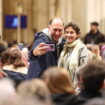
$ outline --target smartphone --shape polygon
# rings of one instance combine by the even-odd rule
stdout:
[[[48,46],[50,47],[46,50],[49,51],[55,51],[55,44],[46,44],[43,46]]]

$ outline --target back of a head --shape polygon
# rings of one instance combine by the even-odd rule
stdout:
[[[31,97],[22,97],[18,95],[16,95],[14,100],[14,97],[10,97],[6,99],[2,100],[0,100],[0,105],[52,105],[52,103],[51,102],[47,102],[41,101],[39,99]]]
[[[5,51],[7,47],[7,43],[4,41],[0,41],[0,57],[1,55],[4,51]]]
[[[13,49],[10,54],[10,59],[13,59],[15,61],[17,59],[21,59],[22,57],[22,56],[21,52],[17,49]]]
[[[87,66],[82,67],[79,72],[80,72],[80,76],[82,79],[82,83],[83,87],[86,91],[95,92],[100,90],[103,84],[105,76],[105,63],[103,61],[99,60],[94,60],[90,62],[86,65]]]
[[[9,48],[7,49],[2,53],[1,57],[1,61],[4,66],[7,62],[8,64],[8,62],[10,55],[10,49]]]
[[[9,80],[11,79],[6,78],[5,79],[1,79],[0,82],[0,94],[1,92],[0,97],[0,102],[3,100],[7,99],[11,97],[13,97],[17,94],[16,93],[13,81]]]
[[[98,45],[93,45],[92,50],[92,52],[96,55],[100,55],[100,50]]]
[[[33,80],[28,80],[23,82],[20,84],[19,85],[17,88],[18,93],[23,96],[32,97],[30,96],[35,97],[41,100],[46,100],[48,98],[49,94],[48,88],[47,87],[45,83],[43,83],[45,82],[39,79],[31,79]]]
[[[21,67],[26,65],[22,62],[22,55],[20,51],[18,50],[20,49],[12,49],[10,52],[9,59],[8,60],[8,64],[13,64],[15,68]]]
[[[62,68],[52,67],[53,68],[49,68],[46,70],[45,71],[42,77],[42,78],[46,83],[49,89],[52,94],[55,93],[70,93],[74,92],[72,87],[69,75],[67,71],[68,70],[66,70]]]

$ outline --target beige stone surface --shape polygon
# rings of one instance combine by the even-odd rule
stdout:
[[[3,35],[3,39],[9,41],[13,41],[11,40],[17,39],[17,29],[5,29],[4,26],[4,16],[8,14],[17,14],[16,11],[16,4],[20,2],[23,8],[23,15],[27,15],[27,28],[25,29],[21,29],[21,41],[28,42],[32,42],[33,38],[33,33],[34,35],[33,29],[39,31],[48,26],[48,24],[49,20],[55,16],[59,16],[62,17],[65,23],[72,21],[76,23],[80,26],[82,34],[82,38],[85,34],[85,33],[89,31],[89,25],[91,21],[98,21],[100,24],[100,29],[104,34],[105,32],[105,0],[0,0],[0,35]]]

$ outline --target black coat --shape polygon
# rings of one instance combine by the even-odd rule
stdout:
[[[99,44],[105,42],[105,36],[99,31],[98,30],[96,34],[93,34],[91,31],[87,34],[86,35],[84,38],[84,43],[87,44]]]
[[[47,69],[49,67],[53,66],[57,66],[58,58],[57,54],[58,55],[59,55],[59,51],[61,51],[63,44],[58,45],[57,46],[55,42],[51,41],[49,37],[44,33],[42,32],[40,32],[35,35],[35,40],[31,50],[29,54],[30,66],[29,64],[27,79],[35,78],[39,78],[41,76],[45,69]],[[34,48],[38,45],[40,44],[38,43],[40,43],[43,42],[49,44],[55,44],[55,51],[49,52],[48,51],[45,55],[39,56],[34,56],[32,52]]]
[[[8,70],[2,70],[9,76],[7,77],[14,81],[15,85],[16,86],[22,82],[22,81],[26,80],[27,75],[22,73],[12,71]]]
[[[64,93],[60,94],[55,94],[51,95],[52,102],[56,105],[82,105],[84,102],[82,100],[78,99],[78,98],[75,94],[69,93]]]
[[[84,100],[82,101],[86,102],[91,99],[96,98],[102,98],[103,96],[102,92],[96,91],[98,92],[90,92],[83,89],[82,89],[78,95],[79,99]]]

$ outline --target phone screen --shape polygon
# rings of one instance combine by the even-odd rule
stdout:
[[[48,48],[47,51],[55,51],[55,44],[45,44],[45,46],[49,46],[49,50]]]

